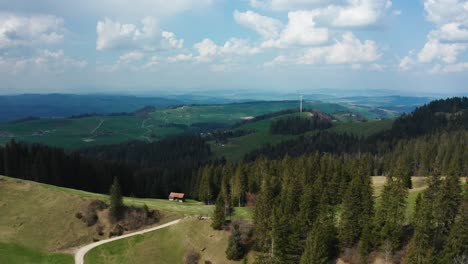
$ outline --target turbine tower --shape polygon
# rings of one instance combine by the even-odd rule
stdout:
[[[302,113],[303,107],[303,97],[304,96],[300,95],[300,113]]]

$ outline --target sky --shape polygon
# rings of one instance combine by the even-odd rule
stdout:
[[[37,93],[61,92],[70,93],[123,92],[127,93],[166,92],[231,89],[294,92],[307,92],[319,89],[391,89],[403,94],[424,95],[429,93],[448,94],[468,94],[468,1],[462,0],[222,0],[83,0],[79,1],[61,0],[0,0],[0,94]]]

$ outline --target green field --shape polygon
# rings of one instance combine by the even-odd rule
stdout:
[[[269,132],[271,122],[277,119],[286,117],[300,115],[297,113],[295,114],[290,114],[254,122],[250,122],[235,129],[240,130],[254,130],[254,133],[239,137],[229,139],[227,144],[217,144],[213,141],[210,142],[211,147],[214,157],[219,158],[224,157],[228,160],[236,162],[241,161],[246,154],[267,144],[276,144],[286,140],[297,138],[300,135],[274,135]],[[376,120],[364,122],[337,122],[330,128],[327,131],[339,133],[344,133],[353,134],[359,136],[368,136],[390,128],[393,123],[394,119],[390,119],[386,120]],[[306,134],[317,133],[313,131]],[[307,112],[301,115],[306,116]]]
[[[338,122],[331,128],[327,130],[331,132],[342,133],[353,134],[359,136],[369,136],[385,130],[390,129],[395,119],[385,119],[383,120],[377,120],[362,122]]]
[[[183,257],[185,253],[188,249],[192,249],[201,254],[200,263],[207,263],[204,261],[211,261],[211,263],[238,263],[226,259],[225,252],[229,235],[229,231],[217,231],[212,229],[210,225],[211,221],[207,220],[199,220],[194,217],[183,219],[180,223],[175,225],[149,233],[109,243],[91,250],[85,257],[85,262],[94,264],[105,263],[154,263],[163,264],[182,263]]]
[[[0,263],[17,264],[33,263],[42,264],[68,264],[74,263],[73,257],[71,255],[56,253],[52,253],[50,254],[44,253],[12,243],[6,243],[0,242]]]
[[[75,217],[75,213],[81,210],[89,199],[99,199],[107,201],[109,196],[87,192],[0,176],[0,207],[2,211],[0,218],[0,263],[72,263],[72,257],[68,254],[71,248],[90,243],[95,236],[95,227],[88,227],[80,220]],[[161,210],[163,216],[162,223],[186,216],[211,215],[214,208],[192,200],[182,203],[172,202],[167,200],[145,199],[126,197],[123,202],[127,205],[142,206],[146,204],[151,209]],[[233,219],[251,219],[251,208],[235,208]]]
[[[154,141],[172,135],[190,131],[198,131],[212,127],[228,127],[246,118],[288,109],[298,108],[297,101],[271,101],[269,102],[259,102],[218,105],[204,105],[184,106],[167,109],[157,109],[146,117],[139,117],[131,115],[109,116],[98,116],[78,118],[46,119],[35,120],[9,124],[0,125],[0,144],[4,144],[12,139],[33,143],[41,143],[53,146],[63,147],[67,149],[73,149],[95,145],[114,144],[132,140]],[[317,101],[304,101],[304,108],[316,110],[331,114],[336,113],[351,112],[358,113],[370,120],[382,118],[370,108],[351,105],[342,105]],[[261,145],[263,136],[259,135],[251,141]],[[282,138],[270,138],[273,142],[278,142]],[[263,141],[271,142],[269,138]],[[396,116],[397,112],[391,115]]]

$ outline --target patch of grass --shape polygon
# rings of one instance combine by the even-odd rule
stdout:
[[[385,130],[390,129],[395,119],[385,119],[383,120],[379,120],[363,122],[340,122],[336,123],[333,127],[327,130],[327,131],[339,133],[344,133],[353,134],[359,136],[369,136]]]
[[[91,250],[85,257],[85,262],[94,264],[105,263],[152,263],[165,264],[182,263],[183,257],[185,253],[188,249],[192,249],[201,255],[200,263],[207,261],[214,263],[237,263],[226,259],[225,252],[228,243],[229,231],[218,231],[211,229],[211,220],[199,220],[193,217],[183,219],[183,220],[177,224],[160,230],[109,243]]]
[[[61,254],[45,254],[38,251],[27,248],[16,244],[0,242],[0,263],[17,264],[31,263],[40,264],[69,264],[74,263],[74,259],[71,255]]]
[[[75,217],[75,213],[81,210],[87,201],[84,198],[58,190],[54,190],[49,188],[44,188],[39,184],[32,182],[19,180],[5,177],[0,177],[3,179],[0,183],[0,207],[1,211],[0,224],[0,242],[11,243],[40,252],[55,252],[90,242],[95,232],[94,227],[88,227],[80,220]]]

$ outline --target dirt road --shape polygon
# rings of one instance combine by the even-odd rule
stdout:
[[[75,264],[84,264],[84,258],[87,253],[92,249],[98,246],[114,241],[126,238],[137,235],[140,235],[149,232],[168,227],[176,224],[182,219],[179,219],[174,221],[158,226],[142,230],[137,232],[126,234],[121,236],[115,237],[109,239],[103,240],[89,244],[78,249],[78,250],[75,254]]]

